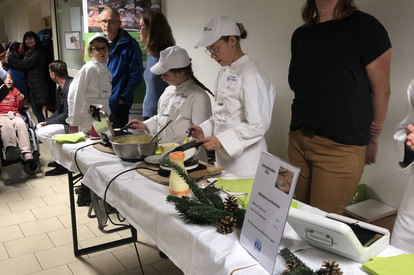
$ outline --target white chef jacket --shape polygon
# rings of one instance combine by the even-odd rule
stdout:
[[[266,151],[267,147],[264,135],[270,125],[274,101],[276,93],[276,89],[274,85],[267,77],[261,68],[252,60],[248,54],[245,54],[235,62],[228,66],[222,67],[218,75],[215,86],[215,94],[213,106],[213,114],[210,119],[200,124],[205,136],[216,136],[224,148],[216,151],[217,167],[224,167],[225,171],[241,178],[254,178],[262,151]]]
[[[390,241],[391,245],[404,250],[410,253],[414,253],[414,245],[413,247],[414,239],[414,230],[413,232],[414,224],[414,195],[414,176],[411,176],[408,183],[401,202],[400,206],[398,210],[398,214],[394,225]]]
[[[1,62],[0,65],[0,79],[3,81],[5,81],[7,77],[7,73],[3,68],[1,65]]]
[[[88,114],[89,107],[91,104],[102,105],[102,110],[106,112],[108,116],[111,114],[109,103],[109,99],[111,95],[112,85],[111,86],[112,76],[107,67],[107,63],[101,63],[94,59],[85,64],[74,78],[69,88],[68,97],[68,114],[67,123],[73,126],[79,126],[81,130],[88,131],[91,129],[92,122]]]
[[[407,136],[406,131],[408,124],[413,124],[414,122],[414,90],[413,92],[414,86],[414,78],[409,85],[407,91],[408,101],[410,110],[406,117],[403,119],[398,127],[398,131],[394,134],[394,139],[397,140],[401,141],[405,141]]]
[[[159,99],[157,113],[158,114],[143,122],[149,130],[149,134],[153,135],[170,120],[174,120],[160,135],[162,143],[173,142],[180,144],[184,142],[187,135],[186,131],[191,124],[197,125],[209,118],[212,114],[210,98],[206,92],[191,79],[190,79],[177,86],[169,85]]]

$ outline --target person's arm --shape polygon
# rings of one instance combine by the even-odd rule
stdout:
[[[7,72],[4,70],[2,66],[0,66],[0,78],[2,81],[6,81],[5,80],[7,76]]]
[[[412,124],[408,124],[407,129],[407,138],[406,145],[409,146],[410,150],[414,151],[414,126]]]
[[[7,65],[11,68],[20,71],[25,71],[30,70],[36,67],[38,64],[43,62],[44,54],[43,50],[39,49],[34,51],[33,51],[30,57],[26,60],[22,60],[18,58],[14,57],[11,56],[7,58]]]
[[[396,133],[394,135],[394,139],[400,141],[405,141],[407,137],[407,126],[414,121],[414,78],[410,83],[407,89],[407,98],[408,102],[409,110],[408,114],[405,117],[400,123],[397,129],[398,129]]]
[[[370,164],[375,163],[378,146],[378,139],[387,114],[388,105],[391,92],[390,89],[390,71],[391,53],[391,49],[389,49],[376,59],[366,66],[366,69],[372,90],[373,119],[370,130],[370,138],[366,154],[366,164]]]
[[[84,66],[78,73],[73,80],[69,88],[68,97],[68,116],[66,120],[69,125],[73,126],[77,126],[81,125],[82,121],[81,111],[84,105],[86,89],[88,82],[88,73]]]
[[[129,121],[126,126],[127,126],[134,130],[144,131],[148,133],[150,132],[146,125],[142,122],[136,119],[132,119],[134,120]]]
[[[18,91],[17,92],[17,108],[20,110],[24,108],[24,95]]]
[[[68,116],[68,93],[69,87],[63,87],[65,88],[62,94],[61,101],[59,104],[63,104],[63,108],[62,112],[58,114],[55,111],[54,115],[56,116],[52,116],[50,117],[46,120],[48,125],[51,124],[66,124],[66,119]],[[65,80],[68,81],[68,80],[69,79]]]
[[[131,44],[128,48],[128,59],[129,57],[128,64],[129,64],[128,71],[128,79],[126,84],[124,88],[120,90],[118,97],[124,103],[131,105],[133,101],[135,91],[139,86],[141,84],[143,71],[142,58],[142,53],[137,42],[133,40],[129,43]],[[118,100],[118,104],[123,103]]]
[[[206,92],[202,92],[204,93],[197,93],[194,98],[194,100],[192,106],[191,118],[192,122],[194,125],[198,125],[205,121],[206,120],[211,117],[212,113],[212,111],[210,99]]]
[[[237,156],[243,153],[245,149],[254,144],[264,137],[264,135],[270,126],[274,101],[276,92],[274,85],[270,82],[266,82],[259,72],[256,72],[243,79],[241,95],[242,104],[244,105],[244,115],[243,122],[231,129],[229,129],[217,135],[217,137],[222,146],[231,157]],[[210,148],[206,147],[207,150],[213,150]]]

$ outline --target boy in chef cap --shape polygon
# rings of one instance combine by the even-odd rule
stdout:
[[[81,69],[75,77],[70,86],[68,96],[68,117],[66,120],[70,126],[70,132],[75,132],[82,131],[87,134],[91,131],[91,138],[98,137],[92,128],[92,123],[88,113],[90,105],[102,105],[101,109],[106,112],[109,116],[111,112],[109,105],[109,97],[111,96],[112,84],[111,86],[112,76],[107,67],[107,62],[109,51],[109,45],[107,37],[97,33],[88,39],[89,44],[88,49],[88,53],[92,60],[87,62]]]

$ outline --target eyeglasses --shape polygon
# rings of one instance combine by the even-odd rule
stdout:
[[[144,25],[138,25],[137,28],[138,32],[139,31],[144,27],[146,26]]]
[[[215,48],[207,49],[206,48],[205,53],[209,56],[213,55],[217,56],[221,47],[224,44],[224,40],[220,45]]]
[[[104,52],[108,51],[108,47],[102,47],[98,48],[94,47],[93,49],[92,47],[92,50],[98,53],[100,52]]]
[[[100,23],[105,24],[112,25],[120,21],[118,20],[112,20],[114,19],[107,20],[105,19],[100,21],[102,22]]]

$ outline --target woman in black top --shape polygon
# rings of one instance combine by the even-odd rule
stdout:
[[[305,23],[293,33],[291,47],[292,54],[289,72],[289,84],[295,95],[292,105],[292,115],[290,128],[288,153],[290,161],[302,168],[295,192],[297,199],[330,212],[342,213],[349,199],[354,193],[363,171],[364,165],[374,163],[378,146],[378,138],[385,120],[390,93],[390,68],[391,44],[385,28],[372,16],[357,10],[352,0],[307,0],[302,13]]]

